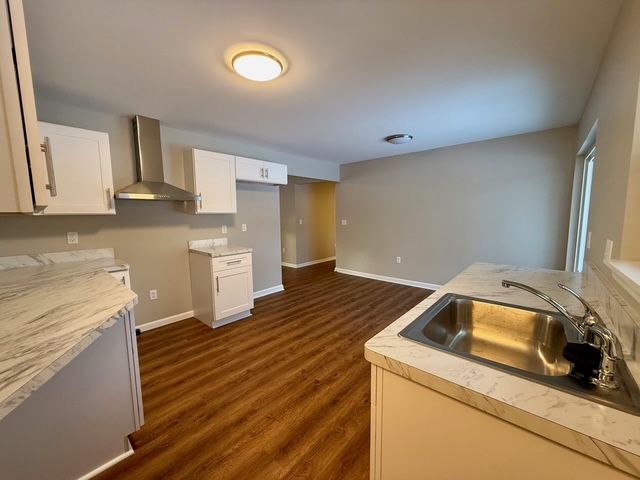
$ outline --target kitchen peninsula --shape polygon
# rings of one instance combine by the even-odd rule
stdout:
[[[560,282],[581,292],[618,334],[626,352],[627,364],[637,380],[637,363],[631,356],[629,345],[633,338],[623,334],[629,331],[621,308],[613,318],[603,305],[613,303],[613,296],[605,301],[602,297],[607,291],[595,271],[590,269],[586,275],[559,271],[475,263],[365,344],[365,356],[372,364],[372,387],[371,478],[420,478],[420,471],[429,471],[433,478],[449,478],[446,473],[460,451],[464,451],[468,461],[456,463],[456,478],[492,478],[491,472],[509,472],[513,479],[556,478],[558,468],[570,469],[572,478],[593,478],[622,479],[640,477],[640,417],[512,375],[468,359],[402,338],[397,334],[446,294],[451,293],[549,311],[552,307],[526,291],[503,288],[500,281],[507,279],[523,282],[550,294],[573,312],[580,312],[582,307],[572,296],[556,287]],[[420,456],[426,450],[432,451],[430,455]]]
[[[0,463],[3,477],[15,480],[39,478],[84,478],[133,453],[126,436],[141,427],[143,420],[134,325],[131,312],[137,300],[136,294],[115,277],[128,266],[112,257],[113,250],[106,250],[0,258],[0,344],[3,354],[0,373]]]

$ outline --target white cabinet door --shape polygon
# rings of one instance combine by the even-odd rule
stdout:
[[[115,214],[113,183],[108,134],[71,127],[41,122],[39,124],[42,141],[46,146],[44,155],[51,175],[50,196],[44,214]]]
[[[268,162],[264,162],[265,167],[265,177],[267,182],[273,184],[280,184],[285,185],[288,183],[287,170],[287,166],[282,164]]]
[[[285,165],[259,160],[236,156],[236,176],[237,180],[262,183],[275,184],[287,184],[287,166]]]
[[[215,319],[216,321],[238,313],[244,312],[254,307],[253,296],[253,286],[251,266],[216,272],[214,272],[214,297]]]
[[[194,149],[192,153],[193,181],[193,192],[201,195],[201,200],[195,204],[195,213],[237,213],[236,194],[236,176],[235,157],[231,155]]]
[[[40,149],[35,104],[22,2],[18,0],[10,0],[0,3],[0,213],[29,213],[44,208],[48,199],[47,185],[47,174],[44,163],[40,161]]]
[[[252,159],[249,158],[236,156],[236,176],[237,180],[240,180],[254,182],[265,182],[264,173],[264,161]]]

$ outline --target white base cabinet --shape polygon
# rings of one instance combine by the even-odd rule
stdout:
[[[526,480],[578,478],[586,480],[622,480],[634,477],[489,414],[372,364],[371,397],[371,433],[370,480],[423,480],[427,479]]]
[[[198,214],[237,213],[236,192],[236,172],[235,157],[232,155],[196,149],[191,149],[185,156],[185,181],[187,189],[201,196],[201,200],[187,203],[188,212]]]
[[[252,255],[248,253],[221,257],[212,257],[203,253],[189,252],[194,317],[211,327],[215,328],[249,316],[254,304],[253,296]]]

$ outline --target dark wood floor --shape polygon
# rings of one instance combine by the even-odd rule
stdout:
[[[131,438],[136,453],[101,475],[102,479],[368,479],[370,368],[362,353],[365,341],[428,295],[429,291],[334,273],[333,261],[299,270],[283,268],[283,281],[287,291],[257,300],[253,317],[212,331],[194,318],[145,333],[138,339],[146,425]]]

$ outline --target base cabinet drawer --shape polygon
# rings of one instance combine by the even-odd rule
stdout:
[[[212,267],[213,271],[220,271],[235,268],[251,266],[251,254],[244,254],[242,255],[238,255],[228,256],[217,258],[212,258]]]

